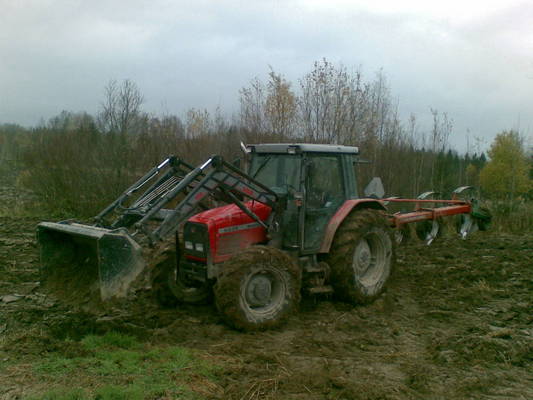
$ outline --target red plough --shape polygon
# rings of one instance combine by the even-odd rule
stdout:
[[[487,209],[481,208],[475,198],[468,200],[459,198],[462,193],[470,191],[475,188],[469,186],[463,186],[456,189],[452,195],[452,199],[427,199],[436,194],[436,192],[425,192],[415,199],[405,199],[394,197],[382,199],[383,204],[394,203],[411,203],[415,205],[413,211],[405,212],[400,212],[389,215],[391,225],[397,229],[396,239],[399,244],[405,239],[407,225],[411,223],[417,223],[417,234],[420,239],[425,241],[429,246],[441,232],[441,222],[443,217],[457,216],[456,228],[461,238],[465,239],[469,234],[479,230],[485,230],[490,222],[491,217]],[[442,204],[442,206],[427,208],[427,204]]]

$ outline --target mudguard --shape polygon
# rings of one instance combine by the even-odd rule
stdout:
[[[345,201],[333,216],[326,227],[324,237],[320,248],[319,253],[329,253],[330,247],[336,232],[341,223],[343,222],[347,215],[355,209],[366,208],[370,208],[382,210],[386,210],[386,209],[382,202],[376,199],[350,199]]]

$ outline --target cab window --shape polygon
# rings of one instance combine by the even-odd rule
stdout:
[[[254,154],[250,168],[250,175],[274,191],[283,192],[287,193],[290,188],[298,190],[300,175],[300,168],[301,156],[297,155],[275,154]]]
[[[338,156],[317,154],[309,156],[310,164],[310,168],[308,176],[307,189],[307,198],[308,206],[312,208],[321,208],[338,207],[345,197],[343,186],[342,174],[340,158]]]

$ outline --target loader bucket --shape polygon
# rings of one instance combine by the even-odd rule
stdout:
[[[125,230],[121,229],[112,230],[74,223],[55,223],[43,222],[38,225],[37,230],[38,241],[40,249],[41,275],[41,283],[44,288],[59,298],[68,302],[82,303],[91,302],[97,299],[105,301],[115,297],[125,297],[129,287],[145,266],[142,256],[142,249]]]

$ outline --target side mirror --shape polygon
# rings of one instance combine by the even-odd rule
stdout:
[[[374,177],[366,187],[364,190],[364,193],[366,197],[371,198],[382,199],[385,193],[385,192],[381,178],[377,177]]]

